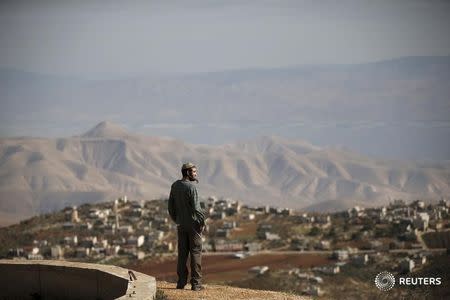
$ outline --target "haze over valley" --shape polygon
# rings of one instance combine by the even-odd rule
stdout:
[[[122,78],[89,80],[7,70],[0,71],[0,83],[2,106],[0,113],[0,135],[6,137],[16,136],[61,137],[76,135],[102,120],[110,120],[134,132],[152,136],[169,136],[194,144],[218,145],[244,139],[252,139],[258,136],[271,135],[307,140],[322,147],[340,145],[361,153],[381,158],[424,160],[450,160],[450,57],[440,57],[410,57],[372,63],[349,65],[309,65],[287,68],[253,69],[179,75],[143,75]]]

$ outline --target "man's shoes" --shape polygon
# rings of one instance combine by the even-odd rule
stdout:
[[[205,287],[201,285],[193,285],[191,288],[192,291],[201,291],[205,289]]]
[[[176,289],[184,289],[185,285],[183,285],[177,284]]]

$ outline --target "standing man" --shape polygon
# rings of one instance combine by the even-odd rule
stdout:
[[[171,187],[170,195],[168,205],[168,210],[171,218],[177,224],[178,244],[178,251],[177,274],[178,276],[177,289],[183,289],[187,283],[188,275],[188,270],[186,265],[188,256],[190,253],[191,277],[191,290],[198,291],[205,289],[201,284],[202,275],[201,270],[202,234],[205,224],[205,216],[200,206],[198,198],[196,186],[192,182],[198,182],[197,177],[197,169],[195,165],[191,163],[186,163],[182,165],[181,171],[183,178],[174,182]]]

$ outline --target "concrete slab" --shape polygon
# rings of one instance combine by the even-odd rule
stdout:
[[[32,299],[32,294],[35,293],[46,299],[126,299],[132,298],[137,299],[152,300],[156,294],[156,283],[155,278],[142,273],[132,271],[134,276],[129,277],[129,270],[117,266],[60,261],[48,261],[42,260],[38,261],[24,260],[0,260],[0,289],[2,292],[2,296],[9,298]]]
[[[123,279],[105,272],[97,271],[98,297],[102,299],[115,299],[120,297],[126,294],[129,284],[129,280],[123,280]]]
[[[86,269],[73,267],[49,265],[40,265],[41,295],[44,299],[54,299],[58,298],[71,299],[96,299],[98,294],[97,281],[97,271],[94,269]]]
[[[22,299],[32,299],[32,294],[40,294],[39,265],[31,265],[23,264],[19,265],[13,264],[0,264],[0,289],[2,296],[7,298],[12,297],[16,297]]]

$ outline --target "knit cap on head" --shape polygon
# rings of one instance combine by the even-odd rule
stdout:
[[[183,170],[181,171],[189,169],[196,167],[193,163],[187,162],[189,163],[185,163],[183,164],[181,169]]]

